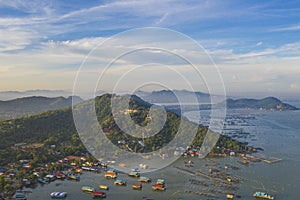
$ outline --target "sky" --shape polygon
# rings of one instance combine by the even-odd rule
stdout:
[[[0,0],[0,91],[16,90],[20,91],[37,89],[64,90],[73,91],[74,81],[82,63],[93,49],[103,42],[118,34],[135,28],[156,27],[174,30],[191,38],[204,48],[206,53],[210,56],[220,72],[227,95],[259,96],[274,95],[281,96],[286,95],[291,96],[300,94],[300,1],[292,1],[228,0],[230,1],[214,0],[181,1],[157,0],[138,1],[126,0],[122,1],[78,0],[61,1],[57,0]],[[124,60],[120,59],[116,69],[111,69],[105,76],[108,81],[100,85],[97,89],[110,91],[114,88],[117,82],[108,82],[121,76],[133,69],[127,66],[144,65],[143,70],[138,70],[120,86],[120,91],[132,90],[136,78],[146,73],[152,76],[164,78],[169,80],[174,89],[187,89],[179,81],[175,80],[163,67],[146,65],[145,60],[151,63],[155,59],[158,63],[166,58],[157,57],[157,53],[141,52]],[[98,51],[97,60],[94,56],[90,58],[98,68],[91,67],[91,74],[104,69],[106,63],[113,59],[112,55],[129,46],[111,42],[104,50]],[[170,52],[185,52],[189,55],[198,56],[193,49],[187,49],[184,42],[175,40],[159,41],[170,49],[175,48]],[[184,63],[177,62],[171,57],[169,62],[162,62],[169,65],[168,71],[175,69],[180,73],[187,68]],[[196,63],[201,65],[211,79],[216,75],[212,63]],[[192,83],[194,89],[204,91],[208,88],[202,84],[197,84],[197,80],[192,78],[186,73],[187,77]],[[138,35],[133,34],[125,38],[132,44],[142,41],[137,39]],[[91,87],[87,76],[84,87]],[[145,58],[143,64],[140,58]]]

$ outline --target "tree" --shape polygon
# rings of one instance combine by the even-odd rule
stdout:
[[[2,191],[4,188],[5,184],[5,180],[3,176],[0,176],[0,190]]]
[[[6,185],[5,183],[4,189],[5,191],[9,191],[10,187],[11,189],[11,184],[7,183]]]

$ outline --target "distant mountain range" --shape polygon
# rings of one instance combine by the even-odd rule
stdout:
[[[266,110],[282,111],[293,110],[298,110],[298,108],[289,104],[285,103],[284,103],[280,100],[274,97],[266,97],[268,98],[258,99],[249,99],[245,98],[233,100],[234,99],[228,99],[225,101],[215,105],[215,108],[222,107],[223,107],[226,102],[226,105],[227,109],[254,109],[259,110],[257,109]],[[169,105],[165,106],[166,109],[175,113],[180,114],[182,109],[187,112],[187,111],[202,110],[208,110],[212,108],[212,104],[203,104],[201,105],[182,105],[182,107],[179,106],[181,105]]]
[[[198,102],[201,104],[204,103],[210,103],[211,94],[200,92],[194,92],[186,90],[162,90],[160,91],[147,92],[143,91],[138,91],[134,94],[138,96],[144,100],[150,103],[171,104],[169,103],[175,104],[179,102],[182,103],[193,103],[192,99],[196,97]]]
[[[67,107],[72,105],[72,98],[71,96],[67,98],[63,97],[57,97],[53,98],[36,96],[31,96],[33,97],[28,97],[20,98],[12,100],[4,101],[0,101],[0,120],[15,118],[41,113],[50,110],[56,110],[58,109]],[[79,103],[83,101],[80,97],[73,97],[74,103]]]
[[[52,97],[57,97],[61,96],[64,97],[68,97],[72,95],[72,94],[73,93],[62,90],[29,90],[25,91],[4,91],[0,92],[0,100],[4,101],[11,100],[19,98],[35,96]]]
[[[30,97],[26,97],[5,101],[0,101],[0,120],[15,118],[41,113],[45,111],[58,109],[70,106],[72,105],[72,97],[50,97],[32,96]],[[143,91],[137,91],[135,94],[145,101],[154,104],[163,104],[168,110],[176,113],[180,113],[180,108],[178,99],[180,99],[180,103],[184,105],[184,110],[186,111],[198,109],[198,105],[189,105],[192,98],[196,97],[199,103],[199,109],[204,110],[211,108],[211,103],[210,101],[211,95],[203,92],[195,92],[184,90],[162,90],[160,91],[147,92]],[[268,97],[263,99],[249,99],[245,98],[237,99],[227,99],[226,104],[228,109],[252,109],[275,110],[294,110],[299,109],[294,106],[284,103],[280,100],[274,97]],[[0,97],[6,97],[21,96],[33,94],[45,94],[48,96],[59,94],[68,94],[64,91],[60,90],[29,90],[31,91],[19,92],[10,91],[8,92],[0,92]],[[75,103],[79,103],[83,101],[80,97],[75,97]],[[217,104],[215,106],[222,106],[225,102]],[[218,98],[218,95],[212,95],[212,98]],[[104,91],[100,91],[97,93],[104,93]]]

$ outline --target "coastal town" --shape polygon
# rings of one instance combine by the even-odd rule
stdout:
[[[148,167],[142,164],[133,169],[127,174],[129,179],[135,179],[136,181],[130,185],[127,184],[127,180],[119,178],[117,175],[125,173],[112,168],[116,164],[112,161],[97,161],[87,153],[85,155],[79,156],[67,156],[59,160],[47,163],[34,163],[33,160],[20,160],[15,163],[10,163],[0,168],[0,175],[1,199],[27,199],[26,194],[31,192],[31,189],[35,188],[39,185],[48,184],[55,181],[59,186],[59,181],[71,181],[80,182],[80,176],[84,173],[93,173],[102,174],[109,181],[113,181],[114,187],[123,186],[133,190],[143,190],[144,187],[151,187],[153,191],[167,191],[167,179],[161,178],[154,180],[150,177],[146,177],[141,174],[139,169]],[[233,176],[229,171],[236,171],[241,167],[249,165],[249,163],[262,162],[269,164],[281,161],[278,159],[268,160],[264,158],[259,158],[255,156],[256,149],[251,149],[253,152],[241,153],[236,153],[231,149],[227,149],[219,147],[221,153],[211,153],[206,160],[208,164],[203,168],[199,169],[194,166],[199,154],[200,147],[189,147],[178,162],[172,166],[179,173],[183,173],[190,176],[189,183],[197,190],[186,189],[182,192],[201,196],[210,199],[215,199],[220,195],[230,199],[239,198],[238,187],[240,181],[242,181],[240,177]],[[77,189],[90,194],[93,198],[109,198],[109,192],[114,189],[109,187],[104,183],[99,183],[98,187],[87,185]],[[31,152],[43,147],[37,144],[33,145],[29,148],[27,144],[18,144],[13,147],[18,148],[25,152]],[[218,157],[228,157],[226,156],[237,158],[236,165],[231,164],[221,165],[218,162]],[[52,191],[48,196],[52,198],[65,198],[69,195],[68,191]],[[255,195],[267,196],[269,194],[261,192]],[[272,199],[273,195],[269,195],[269,197],[264,199]],[[48,149],[52,149],[56,147],[50,145]]]

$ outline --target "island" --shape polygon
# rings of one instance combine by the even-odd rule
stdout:
[[[1,185],[0,190],[4,192],[2,195],[12,195],[18,189],[26,184],[35,184],[40,180],[33,174],[38,171],[42,171],[39,177],[45,177],[59,171],[64,170],[72,164],[72,162],[64,163],[64,158],[68,157],[73,158],[84,157],[85,161],[97,163],[98,161],[90,154],[82,143],[76,131],[71,107],[68,107],[52,111],[48,111],[37,115],[27,116],[22,118],[6,120],[0,122],[0,136],[4,142],[0,146],[0,165],[1,173],[9,175],[9,179],[0,179]],[[115,123],[111,111],[110,104],[111,100],[115,95],[109,94],[105,94],[95,98],[95,105],[99,123],[110,140],[121,148],[125,149],[129,147],[136,152],[147,152],[152,151],[154,146],[157,150],[167,144],[176,134],[180,120],[180,116],[174,113],[167,111],[167,119],[166,124],[160,132],[153,137],[148,138],[143,146],[137,144],[130,137],[124,138],[124,134]],[[246,143],[243,143],[226,136],[221,135],[216,145],[212,150],[213,155],[236,153],[243,153],[247,151],[251,151],[251,147],[248,147]],[[133,120],[137,123],[142,125],[149,120],[147,117],[149,109],[151,105],[136,96],[132,96],[130,100],[130,111],[134,110],[137,112],[130,112]],[[199,126],[198,131],[192,143],[187,151],[196,153],[201,145],[207,131],[207,127]],[[123,141],[128,145],[124,145],[118,141]],[[86,102],[81,102],[79,106]]]

